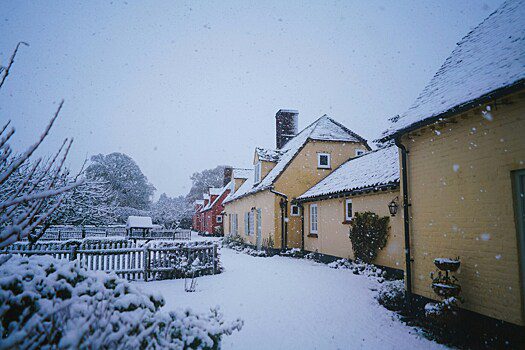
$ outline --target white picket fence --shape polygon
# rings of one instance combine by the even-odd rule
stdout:
[[[58,259],[67,259],[79,262],[81,266],[89,270],[113,272],[124,278],[131,280],[154,280],[184,277],[189,274],[194,274],[195,276],[218,273],[218,266],[219,260],[217,244],[199,242],[199,244],[181,243],[170,246],[161,245],[157,246],[146,244],[141,246],[135,242],[125,240],[92,242],[88,241],[78,244],[74,242],[59,243],[47,242],[37,243],[32,245],[25,243],[16,243],[0,251],[2,253],[20,254],[25,256],[38,255],[50,255]]]

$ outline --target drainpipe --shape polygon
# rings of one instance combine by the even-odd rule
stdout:
[[[305,225],[304,216],[304,207],[302,203],[298,203],[299,211],[300,209],[301,219],[301,251],[304,251],[305,240],[304,239],[304,223]]]
[[[408,187],[407,180],[408,176],[407,161],[407,156],[408,152],[405,146],[401,143],[399,138],[396,138],[395,141],[396,146],[401,150],[401,163],[402,180],[403,202],[404,228],[405,257],[407,292],[410,301],[412,294],[412,279],[411,266],[412,258],[411,260],[410,239],[409,210],[410,205],[408,199]]]
[[[282,232],[281,237],[281,250],[285,250],[286,249],[287,241],[287,208],[288,198],[285,194],[275,191],[272,189],[270,189],[270,192],[275,194],[281,197],[280,205],[281,211],[281,228]]]

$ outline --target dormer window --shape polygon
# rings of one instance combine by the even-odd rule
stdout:
[[[331,167],[331,158],[329,153],[318,153],[317,155],[317,159],[318,163],[317,167],[321,169],[330,169]]]
[[[361,149],[356,149],[355,152],[355,156],[359,156],[364,154],[365,152],[365,150]]]
[[[261,175],[262,169],[261,162],[259,162],[255,165],[254,178],[254,183],[257,184],[261,181]]]

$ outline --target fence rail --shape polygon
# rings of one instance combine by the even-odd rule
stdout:
[[[141,246],[131,241],[112,241],[100,243],[62,244],[58,243],[14,244],[0,251],[2,253],[20,254],[25,256],[38,255],[50,255],[58,259],[68,259],[72,261],[78,261],[81,266],[89,270],[113,272],[124,278],[131,280],[155,280],[185,277],[189,274],[200,275],[218,273],[218,246],[215,244],[195,245],[180,244],[176,246],[164,247],[157,247],[146,244]]]
[[[73,239],[94,238],[99,238],[121,236],[127,236],[128,234],[125,227],[94,227],[69,226],[64,227],[50,227],[38,241],[61,241]],[[134,232],[128,237],[135,239],[141,239],[156,240],[160,239],[165,240],[191,240],[191,230],[174,229],[176,230],[153,230],[145,233],[139,232]]]

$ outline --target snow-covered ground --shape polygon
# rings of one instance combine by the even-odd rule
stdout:
[[[221,260],[225,270],[223,274],[198,278],[197,292],[185,293],[183,280],[172,280],[136,283],[145,290],[154,290],[163,294],[166,300],[166,310],[187,306],[197,311],[207,311],[211,307],[219,305],[227,320],[232,320],[240,316],[245,322],[243,329],[223,339],[223,349],[441,349],[445,347],[422,337],[412,328],[405,325],[375,301],[374,292],[369,289],[376,283],[367,277],[354,275],[348,270],[337,270],[312,261],[281,257],[263,258],[254,257],[223,248],[221,252]]]

